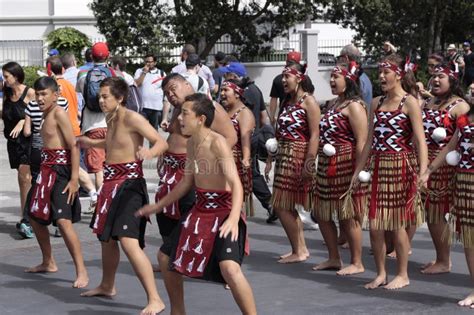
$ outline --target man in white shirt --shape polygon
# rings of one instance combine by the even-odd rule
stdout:
[[[151,54],[147,54],[144,59],[145,63],[145,66],[136,70],[134,77],[136,83],[140,90],[143,101],[143,105],[142,114],[154,128],[158,130],[163,114],[163,110],[168,110],[168,105],[164,106],[164,94],[162,88],[162,82],[166,75],[164,71],[156,67],[157,59],[155,55]]]
[[[196,50],[194,46],[190,44],[186,44],[183,48],[181,54],[181,63],[172,68],[171,73],[177,73],[182,74],[187,71],[186,65],[186,61],[189,55],[196,54]],[[207,81],[209,88],[212,93],[217,93],[218,88],[215,83],[215,81],[210,68],[205,65],[201,65],[201,66],[197,74]]]
[[[187,57],[186,64],[187,71],[181,74],[189,82],[194,90],[198,93],[204,94],[211,98],[209,86],[206,80],[199,76],[198,73],[201,67],[201,60],[197,54],[192,54]]]

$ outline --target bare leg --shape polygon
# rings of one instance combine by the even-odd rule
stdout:
[[[73,284],[73,288],[83,288],[87,286],[89,281],[88,274],[85,266],[81,249],[81,245],[78,237],[75,231],[71,221],[66,219],[58,219],[57,223],[69,252],[73,259],[76,269],[76,279]]]
[[[425,274],[437,274],[450,272],[451,268],[450,253],[450,247],[448,242],[442,240],[442,236],[445,228],[446,228],[446,223],[443,221],[437,224],[427,224],[435,247],[436,253],[436,260],[423,266],[421,272]]]
[[[349,220],[341,220],[341,231],[343,231],[348,241],[351,254],[351,264],[337,272],[338,275],[349,275],[354,274],[361,273],[365,271],[362,261],[362,231],[361,226],[358,220],[351,219]]]
[[[184,298],[183,277],[178,273],[169,270],[169,257],[160,251],[159,251],[158,255],[158,259],[160,267],[162,271],[162,275],[168,295],[170,300],[171,308],[170,315],[184,315],[186,314],[184,302]]]
[[[21,206],[20,211],[20,217],[23,218],[23,211],[25,207],[26,200],[29,189],[30,191],[31,185],[31,178],[30,167],[29,165],[21,164],[18,169],[18,181],[20,193],[20,202]]]
[[[116,295],[115,282],[115,275],[119,264],[120,258],[120,252],[117,241],[111,239],[107,242],[101,242],[102,254],[102,279],[100,284],[96,288],[82,293],[81,296],[87,297],[94,296],[104,296],[111,297]]]
[[[397,256],[397,273],[396,277],[385,286],[386,289],[399,289],[409,285],[409,280],[407,270],[408,262],[409,240],[407,232],[404,228],[393,231],[393,237],[395,249]]]
[[[84,169],[80,168],[79,169],[79,183],[81,187],[82,187],[89,192],[96,189],[94,185],[94,184],[89,176],[89,175]]]
[[[144,252],[140,247],[137,239],[125,237],[121,237],[120,240],[121,247],[127,256],[134,269],[134,270],[146,292],[148,301],[147,306],[142,310],[141,315],[150,315],[162,312],[166,308],[158,293],[150,260],[148,258]]]
[[[103,182],[103,171],[100,171],[94,174],[95,176],[95,182],[96,190],[97,190],[102,186]]]
[[[329,259],[317,265],[312,268],[314,270],[338,270],[342,268],[342,263],[339,252],[338,247],[337,229],[335,224],[332,220],[330,221],[324,221],[319,219],[318,221],[321,233],[328,249]]]
[[[465,248],[464,250],[467,263],[471,279],[471,281],[474,281],[474,248]],[[458,305],[463,306],[468,306],[472,307],[474,303],[474,291],[467,296],[467,297],[462,300],[458,302]]]
[[[382,285],[386,285],[386,277],[385,260],[386,252],[385,235],[385,231],[381,230],[375,230],[371,225],[370,230],[370,237],[372,249],[377,271],[377,275],[375,279],[371,282],[365,285],[365,289],[375,289]]]
[[[412,226],[406,228],[406,230],[408,237],[409,244],[408,251],[408,255],[411,255],[412,253],[411,243],[413,239],[416,232],[416,225],[412,225]]]
[[[304,243],[301,242],[301,237],[302,223],[297,221],[301,221],[296,211],[280,210],[274,209],[280,220],[286,233],[291,245],[292,249],[292,254],[284,258],[278,260],[279,263],[294,263],[303,261],[308,258],[307,253],[308,251]]]
[[[50,239],[48,227],[40,224],[33,220],[30,221],[30,222],[41,250],[42,254],[42,262],[40,265],[30,268],[26,269],[25,272],[30,273],[40,273],[49,272],[47,273],[57,272],[58,269],[52,254],[52,248],[50,243]]]
[[[230,260],[220,261],[219,265],[224,279],[229,286],[233,296],[240,309],[242,314],[249,315],[257,314],[255,302],[252,290],[250,285],[241,270],[240,266],[235,262]]]
[[[303,244],[300,246],[305,249],[306,258],[309,258],[309,252],[307,249],[307,248],[304,235],[304,225],[299,216],[298,214],[296,221],[298,221],[297,222],[299,234],[299,244]],[[278,258],[282,259],[286,258],[293,254],[293,253],[291,250],[289,253],[282,255]]]

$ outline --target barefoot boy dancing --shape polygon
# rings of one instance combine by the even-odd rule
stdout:
[[[145,206],[136,213],[140,216],[147,216],[162,211],[164,207],[174,202],[183,196],[195,185],[197,198],[196,203],[189,213],[182,218],[180,228],[176,229],[171,236],[170,246],[162,246],[159,260],[165,284],[171,303],[171,314],[185,314],[182,275],[229,284],[235,300],[243,314],[256,314],[256,308],[252,290],[240,267],[243,259],[246,227],[240,216],[243,197],[243,192],[232,153],[224,138],[210,129],[214,116],[214,106],[206,96],[201,94],[193,94],[185,98],[179,118],[182,134],[191,137],[187,145],[187,162],[184,177],[170,193],[156,204]]]
[[[146,219],[134,217],[134,214],[139,208],[148,203],[148,195],[142,169],[142,160],[151,158],[164,153],[168,147],[166,143],[152,126],[141,115],[126,108],[125,103],[127,99],[128,87],[125,81],[121,78],[114,77],[105,79],[100,83],[99,104],[102,110],[106,114],[107,130],[106,139],[91,139],[83,136],[80,140],[83,147],[92,146],[106,148],[106,159],[104,167],[104,183],[100,190],[95,213],[91,222],[91,227],[101,241],[103,274],[101,282],[97,288],[83,293],[82,296],[112,296],[116,294],[114,283],[120,257],[118,241],[127,256],[147,294],[148,304],[140,314],[155,314],[164,310],[165,306],[157,291],[151,264],[143,249],[146,223]],[[145,137],[153,146],[149,149],[142,145]]]
[[[79,151],[75,144],[75,137],[66,111],[57,105],[58,95],[58,86],[55,80],[49,77],[42,77],[36,81],[34,85],[36,100],[43,115],[40,131],[43,140],[42,159],[39,174],[31,197],[29,214],[31,219],[31,224],[42,252],[43,260],[40,265],[24,270],[31,273],[46,272],[56,272],[58,269],[52,254],[52,250],[49,237],[48,225],[52,223],[59,228],[66,245],[73,259],[76,269],[76,279],[73,283],[73,287],[82,288],[87,286],[89,279],[84,263],[79,239],[71,223],[80,221],[81,208],[77,193],[78,189]]]

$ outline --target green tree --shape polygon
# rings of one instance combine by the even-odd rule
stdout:
[[[59,28],[49,33],[46,38],[48,43],[49,48],[54,48],[58,49],[61,53],[68,52],[73,52],[78,60],[80,61],[82,60],[81,51],[86,47],[90,47],[91,43],[87,35],[81,32],[74,28],[70,27],[66,27],[62,28]]]
[[[168,4],[168,1],[158,1],[144,0],[133,2],[126,0],[96,0],[90,5],[98,21],[98,28],[107,38],[111,48],[122,52],[128,48],[135,52],[142,53],[164,39],[174,36],[178,42],[185,42],[195,44],[202,58],[207,56],[217,41],[224,35],[228,34],[232,43],[238,45],[241,53],[256,55],[264,49],[264,44],[277,36],[284,35],[288,28],[297,22],[306,20],[310,16],[316,17],[319,13],[317,1],[307,0],[271,0],[261,1],[251,0],[247,1],[235,0],[175,0]]]
[[[412,48],[420,48],[424,55],[441,50],[449,43],[463,41],[473,36],[474,22],[474,1],[470,0],[334,0],[327,3],[326,17],[332,21],[354,29],[357,33],[356,39],[361,40],[368,51],[380,50],[383,42],[387,40],[402,48],[403,52],[407,52]]]

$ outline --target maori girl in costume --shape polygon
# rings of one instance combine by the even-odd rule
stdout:
[[[455,226],[455,230],[459,238],[463,243],[466,259],[470,273],[471,281],[474,280],[474,197],[474,107],[472,103],[468,114],[462,116],[457,119],[457,130],[448,144],[444,147],[436,158],[430,165],[420,181],[425,185],[428,181],[428,178],[433,174],[447,161],[452,165],[455,165],[454,190],[454,210],[450,220]],[[474,290],[465,298],[457,303],[459,305],[473,308],[474,302]],[[455,159],[446,158],[454,155]]]
[[[449,64],[443,64],[436,67],[430,80],[434,97],[425,101],[423,105],[423,118],[426,140],[428,147],[429,160],[433,161],[442,149],[451,139],[456,129],[456,119],[469,111],[469,106],[462,98],[462,93],[459,83],[458,72],[454,71]],[[454,176],[454,167],[446,164],[439,168],[436,172],[431,174],[428,183],[428,192],[425,205],[428,226],[436,251],[436,260],[424,265],[421,272],[427,274],[433,274],[449,272],[451,268],[450,257],[450,249],[447,240],[442,239],[443,231],[447,228],[445,216],[449,211],[453,204],[451,183]]]
[[[158,212],[184,195],[195,186],[197,198],[195,206],[182,219],[180,226],[172,233],[172,241],[163,245],[159,257],[164,281],[171,303],[171,314],[185,314],[183,283],[182,275],[213,281],[228,283],[242,314],[257,314],[252,290],[240,267],[243,259],[246,236],[246,226],[241,217],[243,191],[231,150],[226,143],[223,137],[210,129],[215,111],[212,101],[202,94],[198,93],[187,97],[181,109],[180,120],[182,134],[190,136],[187,148],[188,163],[186,165],[185,176],[173,190],[156,204],[146,206],[138,211],[136,215],[145,216]]]
[[[365,286],[368,289],[374,289],[382,285],[387,289],[399,289],[409,284],[407,269],[408,261],[409,241],[406,228],[422,222],[422,205],[417,185],[417,172],[424,173],[427,166],[427,147],[425,142],[421,110],[416,99],[408,93],[415,90],[415,86],[413,74],[410,70],[404,71],[404,61],[399,55],[389,55],[379,64],[379,78],[384,96],[374,99],[369,119],[374,124],[369,124],[368,138],[362,154],[355,171],[353,182],[357,183],[359,174],[365,167],[370,155],[369,170],[372,174],[369,197],[369,215],[371,243],[377,270],[377,277]],[[385,242],[385,231],[391,231],[397,256],[397,276],[386,285],[387,277],[385,266],[386,247]]]
[[[43,262],[37,266],[26,270],[26,272],[56,272],[58,269],[52,254],[52,250],[49,237],[48,226],[51,222],[59,227],[61,234],[72,257],[76,268],[76,279],[72,286],[76,288],[82,288],[87,286],[89,279],[84,263],[79,239],[72,224],[80,220],[80,202],[77,194],[78,186],[79,152],[67,113],[57,105],[58,93],[59,88],[55,80],[49,77],[42,77],[35,82],[34,87],[38,105],[43,114],[40,131],[43,142],[40,170],[36,183],[32,189],[30,211],[31,224],[42,252]]]
[[[341,269],[342,265],[337,242],[337,229],[332,217],[337,217],[348,240],[351,256],[351,265],[337,272],[340,276],[364,272],[361,256],[362,252],[362,232],[361,225],[364,215],[364,193],[356,191],[352,193],[351,181],[354,171],[367,139],[367,114],[365,106],[359,94],[359,90],[356,64],[352,63],[348,65],[338,65],[333,69],[330,82],[332,93],[339,96],[330,102],[328,110],[321,119],[320,126],[320,140],[318,158],[318,169],[316,177],[314,212],[329,252],[329,259],[315,266],[313,270]],[[347,198],[342,197],[347,194]]]
[[[147,293],[148,303],[140,314],[156,314],[166,308],[157,291],[151,264],[143,250],[146,219],[134,217],[134,212],[148,202],[148,195],[142,169],[142,159],[150,159],[165,152],[168,147],[166,143],[152,126],[140,114],[126,109],[125,104],[128,92],[128,86],[122,78],[113,77],[103,80],[100,85],[99,102],[102,110],[106,115],[107,126],[108,130],[106,139],[91,139],[83,136],[80,140],[84,147],[96,146],[105,148],[107,153],[104,168],[104,183],[100,190],[95,213],[91,222],[91,227],[101,242],[103,263],[102,280],[97,288],[83,293],[82,296],[112,296],[116,294],[115,285],[115,275],[120,259],[119,241],[141,283]],[[153,146],[149,149],[142,146],[145,137]]]
[[[237,168],[244,190],[244,202],[245,212],[247,216],[253,216],[252,177],[251,162],[251,139],[252,133],[255,127],[255,119],[253,113],[247,107],[245,103],[244,93],[244,89],[238,85],[237,81],[233,80],[223,81],[220,97],[221,103],[227,110],[237,134],[238,142],[232,149]]]
[[[318,148],[319,134],[320,109],[313,96],[314,86],[310,84],[305,74],[305,68],[299,64],[294,64],[284,69],[282,81],[285,93],[290,96],[282,106],[277,122],[276,136],[279,144],[275,168],[272,201],[272,206],[283,226],[291,245],[291,253],[280,256],[279,263],[294,263],[306,260],[310,256],[304,240],[303,225],[296,209],[297,205],[308,211],[312,209],[313,189],[313,181],[315,169],[315,159]],[[267,177],[272,165],[270,156],[264,171]]]

